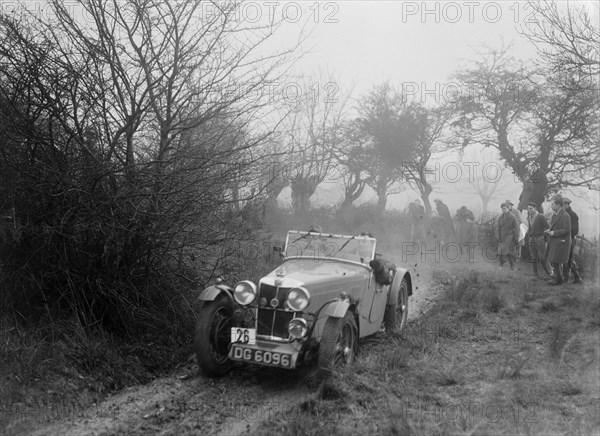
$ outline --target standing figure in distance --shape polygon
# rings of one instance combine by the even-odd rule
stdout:
[[[502,268],[507,258],[512,271],[514,268],[515,260],[515,253],[518,242],[519,232],[519,224],[516,217],[509,211],[509,205],[503,202],[501,206],[502,213],[498,219],[494,230],[495,236],[498,243],[498,253],[500,265]]]
[[[457,211],[456,217],[457,225],[458,242],[462,254],[465,252],[465,248],[472,246],[477,242],[477,229],[473,212],[464,205]]]
[[[517,238],[518,239],[517,244],[515,255],[516,255],[516,260],[519,260],[521,256],[521,248],[524,244],[524,232],[521,239],[521,223],[522,225],[521,210],[515,209],[513,204],[511,200],[506,200],[505,202],[508,206],[509,212],[513,214],[516,217],[519,224],[519,234]]]
[[[552,276],[550,268],[545,257],[546,247],[546,243],[544,237],[544,231],[550,227],[544,215],[538,212],[538,205],[533,202],[529,202],[527,207],[528,211],[527,219],[528,223],[527,238],[528,236],[528,246],[535,276],[539,278],[538,266],[541,262],[543,270],[550,276]]]
[[[571,243],[571,222],[569,214],[563,208],[563,199],[559,196],[554,196],[551,201],[551,207],[554,213],[551,219],[550,227],[544,232],[549,236],[548,245],[548,260],[553,268],[554,278],[547,283],[554,285],[559,285],[563,283],[563,265],[568,262]]]
[[[428,242],[431,242],[434,247],[438,243],[442,245],[444,244],[444,220],[440,217],[436,211],[432,211],[430,219],[427,226],[427,232]]]
[[[437,198],[434,201],[438,215],[443,221],[443,227],[444,231],[443,235],[441,239],[446,243],[456,241],[455,230],[454,225],[451,214],[448,207],[441,199]]]
[[[411,225],[411,242],[416,244],[420,242],[426,242],[424,226],[425,210],[420,200],[417,199],[409,204],[409,208],[408,212],[409,216],[409,220]]]
[[[582,280],[580,276],[578,267],[573,257],[574,248],[576,243],[576,236],[579,230],[579,219],[577,214],[570,208],[571,198],[563,197],[564,208],[571,220],[571,244],[568,261],[564,267],[563,276],[563,280],[568,283],[569,279],[569,273],[572,272],[573,276],[573,283],[578,284],[582,283]]]

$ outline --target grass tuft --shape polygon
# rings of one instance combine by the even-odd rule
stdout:
[[[501,295],[497,289],[493,289],[488,292],[486,300],[485,305],[486,310],[493,313],[497,313],[506,306],[506,302],[505,298]]]
[[[555,300],[548,300],[543,302],[540,308],[540,312],[546,313],[549,312],[554,312],[558,311],[558,307],[554,301]]]
[[[560,356],[561,352],[567,341],[569,335],[562,323],[557,323],[551,326],[550,331],[549,348],[551,357],[556,358]]]
[[[328,401],[332,401],[342,399],[347,397],[348,393],[342,388],[340,386],[338,382],[331,380],[325,380],[320,386],[318,393],[318,398],[322,400]]]

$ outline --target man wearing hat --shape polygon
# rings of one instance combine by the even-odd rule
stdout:
[[[569,215],[563,208],[564,203],[562,196],[554,196],[551,201],[551,207],[554,213],[551,219],[550,228],[544,231],[548,236],[548,260],[553,268],[554,274],[553,280],[549,281],[550,284],[557,285],[564,283],[563,276],[563,264],[568,263],[571,241],[571,220]]]
[[[516,218],[520,225],[521,221],[521,215],[519,210],[514,208],[513,206],[514,206],[513,202],[510,200],[505,200],[505,202],[504,202],[508,207],[509,212],[513,214]]]
[[[570,208],[571,199],[567,197],[563,197],[564,209],[566,213],[570,216],[571,222],[571,245],[569,253],[568,262],[565,264],[563,274],[563,280],[568,283],[570,271],[573,275],[573,283],[580,284],[582,282],[577,265],[573,257],[573,253],[579,228],[579,219],[577,214]]]
[[[511,269],[514,269],[514,260],[516,248],[518,243],[519,231],[519,224],[516,217],[509,210],[509,205],[503,202],[501,206],[502,213],[496,223],[494,230],[495,237],[498,243],[498,257],[502,268],[507,258]]]

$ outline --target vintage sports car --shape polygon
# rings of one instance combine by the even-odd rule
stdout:
[[[313,232],[289,231],[287,235],[283,263],[256,284],[250,281],[242,281],[231,287],[219,282],[203,290],[198,298],[202,303],[195,330],[194,345],[199,366],[207,376],[221,376],[227,373],[236,361],[290,369],[316,362],[324,370],[351,362],[358,351],[359,339],[378,332],[385,326],[386,331],[401,331],[407,321],[408,299],[412,292],[411,276],[407,271],[387,262],[376,253],[376,239],[366,236],[347,236]]]

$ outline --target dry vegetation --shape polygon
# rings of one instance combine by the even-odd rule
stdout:
[[[426,316],[412,323],[403,336],[380,335],[363,343],[360,357],[355,365],[323,382],[318,392],[304,398],[280,416],[268,418],[260,429],[259,434],[329,434],[404,434],[423,435],[446,434],[596,434],[600,431],[600,344],[600,301],[597,288],[569,285],[563,288],[552,287],[521,273],[506,275],[497,270],[486,271],[464,270],[454,275],[441,271],[435,274],[436,281],[443,289],[443,296]]]

